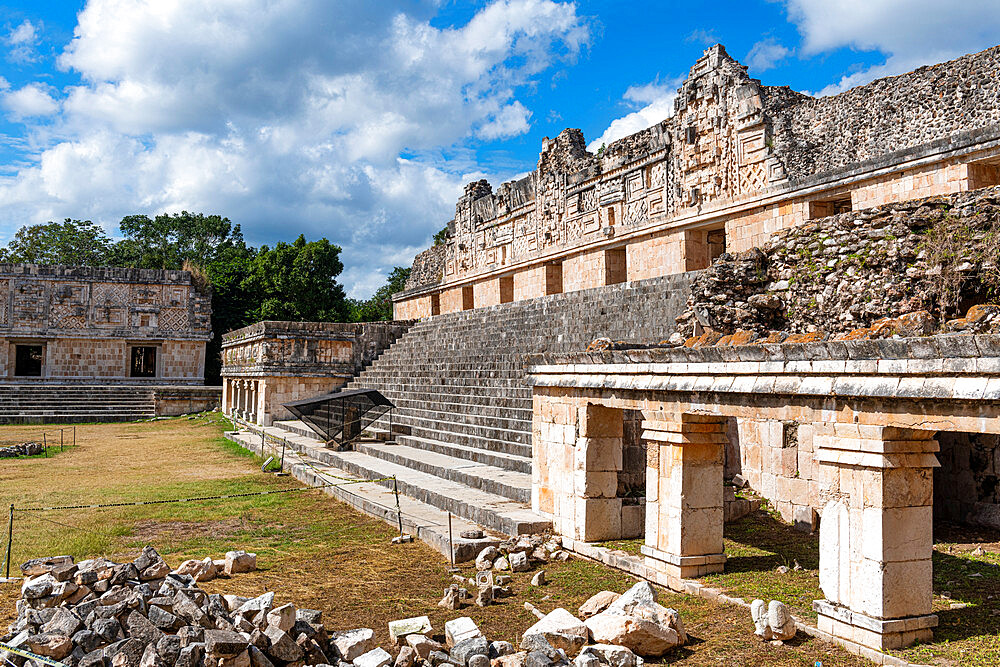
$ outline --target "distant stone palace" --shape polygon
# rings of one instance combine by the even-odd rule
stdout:
[[[446,242],[417,255],[406,290],[394,297],[396,319],[412,319],[706,268],[720,254],[762,245],[777,231],[832,214],[933,195],[948,194],[1000,184],[1000,46],[817,100],[784,86],[764,86],[719,45],[707,49],[678,91],[673,117],[610,144],[597,155],[587,152],[582,132],[569,128],[554,139],[544,139],[536,170],[523,179],[502,184],[495,192],[485,180],[469,184],[458,202]]]
[[[43,383],[88,382],[142,384],[204,384],[206,344],[211,338],[211,297],[207,290],[198,289],[188,271],[3,264],[0,273],[0,382]]]

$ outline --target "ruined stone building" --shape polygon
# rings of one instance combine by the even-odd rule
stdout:
[[[1000,47],[816,100],[783,87],[763,86],[719,46],[707,50],[678,91],[674,116],[591,155],[574,129],[544,142],[536,171],[494,191],[484,181],[468,185],[445,243],[417,255],[407,289],[395,297],[396,318],[419,320],[343,387],[378,390],[396,405],[392,416],[347,450],[327,448],[300,422],[277,418],[264,431],[344,474],[372,480],[395,479],[408,500],[407,530],[448,550],[448,515],[512,536],[549,529],[563,536],[565,546],[678,590],[698,590],[697,578],[726,568],[722,525],[740,513],[736,479],[800,529],[820,532],[818,632],[868,656],[931,638],[937,622],[932,573],[933,525],[943,519],[1000,528],[1000,311],[995,239],[1000,232]],[[345,500],[394,522],[385,493],[355,489]],[[602,556],[593,543],[641,537],[641,557]],[[468,557],[495,537],[456,540],[458,558]],[[261,447],[258,430],[232,435],[248,447]],[[250,390],[250,414],[263,425],[261,402]]]
[[[4,404],[0,419],[30,420],[34,418],[127,418],[184,408],[210,406],[215,401],[212,390],[179,389],[204,385],[206,343],[211,339],[211,300],[209,292],[197,286],[188,271],[25,265],[0,265],[0,396],[12,395],[13,404]]]
[[[580,130],[567,129],[554,139],[544,139],[536,170],[521,180],[502,184],[495,192],[485,180],[469,184],[457,204],[447,242],[418,255],[406,290],[395,298],[396,318],[411,319],[701,269],[725,251],[740,251],[763,244],[776,231],[839,212],[865,209],[885,203],[970,190],[1000,183],[1000,149],[998,145],[1000,49],[996,48],[819,99],[782,87],[764,86],[719,45],[706,50],[678,91],[673,116],[645,130],[609,144],[599,156],[588,152]]]
[[[223,339],[222,354],[223,395],[222,408],[226,415],[256,424],[270,426],[275,420],[290,419],[292,415],[283,404],[332,392],[342,387],[369,364],[410,327],[409,322],[344,323],[263,321],[226,334]]]

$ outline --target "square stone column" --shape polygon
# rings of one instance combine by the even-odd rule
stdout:
[[[820,585],[827,599],[814,602],[820,630],[879,650],[899,648],[931,638],[938,619],[932,612],[933,469],[939,465],[935,453],[940,449],[932,431],[851,424],[816,424],[814,441],[819,464],[836,470],[830,501],[824,507],[820,529]]]
[[[724,418],[706,415],[682,414],[668,415],[644,412],[643,437],[647,445],[647,492],[645,545],[640,549],[646,558],[646,565],[671,577],[688,578],[722,571],[726,559],[723,544],[723,476],[724,448],[728,438]]]
[[[623,419],[621,410],[593,404],[584,404],[569,395],[536,395],[534,401],[532,452],[532,507],[535,512],[551,518],[556,531],[575,540],[589,542],[621,538],[622,499],[617,498],[618,473],[622,466]]]
[[[223,378],[222,388],[221,407],[223,415],[228,416],[231,414],[231,409],[229,404],[231,397],[230,380],[226,378]]]

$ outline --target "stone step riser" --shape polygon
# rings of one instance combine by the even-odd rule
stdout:
[[[516,472],[531,473],[531,460],[518,454],[513,454],[520,458],[514,459],[504,456],[505,452],[495,452],[478,448],[475,452],[474,457],[470,458],[468,452],[455,446],[455,444],[436,440],[399,434],[394,437],[395,441],[406,446],[464,459]]]
[[[401,479],[395,482],[401,494],[475,522],[485,527],[512,535],[540,532],[547,527],[542,524],[527,524],[517,523],[487,507],[480,507],[455,498],[448,497],[433,490],[420,487]],[[372,480],[376,480],[384,477],[384,473],[376,469],[360,465],[332,451],[324,451],[316,454],[316,458],[322,462],[339,468],[357,476]],[[393,488],[394,480],[385,480],[378,483],[387,488]]]
[[[455,444],[479,450],[496,452],[531,458],[530,433],[517,436],[518,440],[512,440],[493,434],[482,436],[467,431],[461,432],[447,431],[422,425],[404,424],[393,421],[393,433],[399,435],[411,435],[440,441],[446,443]],[[388,426],[388,421],[378,423],[380,427],[384,428]]]
[[[467,473],[460,468],[450,468],[433,464],[409,457],[397,455],[383,448],[367,446],[363,443],[359,443],[356,449],[371,456],[399,465],[437,476],[441,478],[460,483],[522,503],[531,504],[531,493],[530,489],[511,486],[495,480]]]

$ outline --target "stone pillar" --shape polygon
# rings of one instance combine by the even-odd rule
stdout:
[[[241,419],[246,419],[247,394],[247,384],[245,380],[239,380],[239,405],[237,413]]]
[[[618,474],[622,467],[623,410],[596,405],[588,405],[578,409],[578,437],[575,443],[573,484],[575,503],[575,531],[574,538],[589,542],[621,538],[622,499],[617,497]]]
[[[229,387],[230,382],[227,378],[223,378],[221,404],[221,409],[224,416],[228,416],[230,414],[229,401],[231,397],[231,393]]]
[[[820,585],[827,599],[814,602],[820,630],[875,649],[896,649],[931,638],[938,619],[932,612],[932,588],[933,468],[939,466],[935,453],[939,448],[933,432],[891,427],[850,424],[815,425],[814,445],[820,465],[836,471],[830,500],[824,507],[820,529]]]
[[[641,550],[648,566],[673,578],[689,578],[722,571],[726,559],[723,544],[723,474],[724,450],[727,437],[725,419],[717,416],[685,414],[666,415],[662,413],[646,412],[643,424],[643,437],[647,444],[647,494],[645,544]]]

